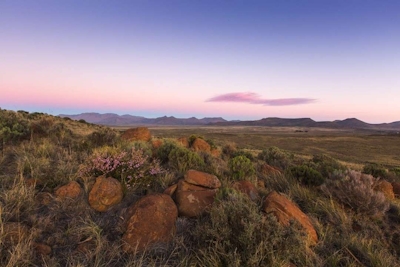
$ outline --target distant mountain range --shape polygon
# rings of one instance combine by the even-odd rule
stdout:
[[[188,118],[176,118],[172,116],[166,116],[155,118],[147,118],[139,116],[125,115],[120,115],[112,113],[101,114],[97,113],[81,113],[83,114],[72,115],[60,114],[59,117],[68,117],[74,120],[84,120],[90,123],[112,126],[124,126],[147,125],[168,125],[172,126],[185,125],[205,125],[228,126],[257,126],[280,127],[314,127],[338,129],[358,129],[381,130],[391,130],[396,131],[400,130],[400,121],[390,123],[374,124],[370,124],[362,121],[355,118],[351,118],[343,120],[327,121],[318,122],[308,118],[289,119],[279,118],[264,118],[260,120],[246,121],[240,121],[236,120],[232,121],[228,121],[220,117],[198,119],[194,117]]]

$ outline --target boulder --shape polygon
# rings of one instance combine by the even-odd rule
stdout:
[[[153,148],[156,149],[157,149],[162,146],[163,142],[161,139],[153,139],[151,142]]]
[[[212,205],[216,194],[218,189],[212,189],[205,187],[191,184],[182,179],[178,183],[178,185],[175,194],[175,198],[177,203],[179,214],[180,216],[191,217],[196,217],[204,213],[208,207]]]
[[[191,147],[194,151],[198,151],[209,152],[211,151],[211,146],[204,140],[200,138],[196,138],[193,142],[191,146]]]
[[[254,185],[254,184],[249,181],[242,180],[244,181],[238,181],[234,183],[233,183],[232,187],[238,191],[242,193],[247,195],[252,201],[257,201],[259,198],[259,194],[257,189]]]
[[[123,196],[123,192],[121,183],[117,180],[111,177],[107,178],[104,176],[96,177],[96,181],[91,190],[89,194],[89,198],[88,200],[91,207],[96,210],[102,212],[107,211],[111,207],[117,204],[122,200]]]
[[[379,180],[376,184],[374,188],[374,190],[379,191],[377,192],[382,192],[388,200],[392,200],[396,197],[395,196],[392,184],[389,182],[385,180]]]
[[[400,182],[393,182],[392,185],[393,190],[394,194],[397,198],[400,198]]]
[[[266,163],[265,163],[260,166],[260,172],[265,175],[268,176],[280,175],[282,174],[281,170]]]
[[[82,192],[82,189],[80,185],[76,181],[72,181],[67,184],[57,188],[54,193],[55,196],[61,199],[69,198],[73,199],[78,197]]]
[[[175,184],[170,186],[166,189],[165,189],[163,193],[168,195],[172,197],[174,194],[177,188],[177,184]]]
[[[51,254],[52,250],[52,249],[49,245],[42,243],[38,243],[34,242],[33,244],[33,248],[34,248],[36,253],[40,255],[47,255]]]
[[[267,213],[267,214],[272,213],[282,225],[288,226],[291,220],[297,221],[304,229],[307,234],[309,239],[314,246],[318,241],[318,237],[316,231],[311,222],[310,218],[305,214],[292,202],[284,196],[274,191],[273,191],[265,198],[263,206],[263,211]]]
[[[191,184],[205,187],[213,189],[219,188],[221,185],[221,183],[218,178],[214,175],[203,172],[202,172],[195,170],[189,170],[185,173],[184,178],[186,182]]]
[[[151,246],[155,244],[169,242],[174,236],[176,229],[175,224],[178,214],[177,208],[171,197],[165,194],[155,194],[151,195],[147,195],[136,202],[130,209],[131,216],[127,219],[127,228],[122,238],[123,242],[123,250],[130,253],[143,252]]]
[[[146,142],[150,140],[151,138],[151,134],[148,128],[144,127],[139,127],[137,128],[132,128],[125,131],[121,136],[122,139],[129,141],[144,141]]]
[[[218,149],[211,149],[211,152],[210,152],[212,156],[217,158],[221,156],[221,151]]]
[[[187,138],[185,137],[181,137],[177,139],[178,143],[180,143],[183,147],[188,148],[189,148],[189,142]]]

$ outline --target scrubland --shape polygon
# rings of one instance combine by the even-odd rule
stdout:
[[[325,131],[296,133],[291,129],[231,128],[152,128],[150,141],[128,140],[120,137],[123,130],[110,128],[43,114],[0,110],[0,266],[400,266],[400,202],[393,186],[400,182],[400,138],[396,136],[372,135],[366,133]],[[215,175],[222,182],[212,205],[203,213],[193,218],[179,216],[176,220],[174,233],[169,242],[156,243],[137,253],[125,252],[122,248],[127,214],[130,206],[146,195],[160,193],[183,177],[188,170],[196,170]],[[263,200],[273,191],[279,192],[299,207],[309,218],[318,236],[318,242],[310,244],[301,226],[294,221],[284,226],[272,215],[262,211]],[[93,209],[87,200],[97,177],[102,175],[112,177],[121,183],[123,190],[123,200],[103,212]],[[253,200],[233,186],[234,181],[251,181],[260,196]],[[58,188],[74,181],[80,189],[74,197],[63,197]],[[193,149],[195,139],[203,139],[209,145],[207,149]]]

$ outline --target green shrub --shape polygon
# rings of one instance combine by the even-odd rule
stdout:
[[[374,163],[369,163],[365,165],[362,172],[366,174],[369,174],[376,178],[380,177],[381,178],[385,178],[387,175],[387,170],[381,165]]]
[[[242,149],[234,151],[231,155],[232,155],[231,157],[233,158],[239,156],[243,156],[247,158],[252,161],[254,160],[254,156],[249,152],[245,150]]]
[[[347,168],[346,167],[333,158],[329,156],[322,154],[318,155],[314,155],[312,159],[312,161],[315,165],[315,169],[319,171],[324,177],[328,177],[335,171],[339,170],[343,171]]]
[[[341,172],[337,172],[327,180],[325,184],[322,188],[325,193],[332,196],[355,211],[358,212],[373,216],[385,213],[389,208],[389,204],[382,192],[375,191],[374,187],[377,180],[371,175],[351,170],[352,171]]]
[[[92,149],[93,148],[100,147],[105,145],[114,146],[117,141],[118,140],[116,132],[110,128],[106,127],[103,127],[98,130],[90,134],[86,137],[86,141]]]
[[[204,161],[202,159],[197,153],[183,147],[181,147],[177,146],[171,150],[168,156],[168,163],[170,167],[183,174],[184,173],[188,170],[191,169],[203,169],[205,165]]]
[[[161,146],[157,149],[155,155],[156,153],[157,158],[164,164],[168,163],[169,158],[169,154],[170,154],[172,150],[180,146],[180,145],[177,144],[176,141],[165,139]]]
[[[294,155],[285,151],[282,150],[276,147],[271,147],[265,150],[264,150],[258,155],[258,159],[262,160],[269,164],[270,165],[277,167],[281,169],[285,169],[292,165],[292,162],[294,158]]]
[[[238,156],[229,160],[228,166],[232,176],[235,180],[251,180],[255,173],[255,169],[251,160],[244,156]]]
[[[316,186],[318,186],[324,183],[325,179],[321,174],[320,172],[308,166],[304,165],[300,165],[298,166],[294,166],[289,168],[288,170],[290,174],[300,182],[305,185]]]
[[[253,202],[245,196],[228,189],[226,190],[222,189],[210,210],[209,215],[200,218],[193,232],[193,238],[197,243],[197,249],[199,266],[283,266],[290,262],[298,264],[304,261],[305,254],[304,247],[304,242],[299,231],[294,227],[282,227],[272,215],[265,216],[259,210],[257,204]]]

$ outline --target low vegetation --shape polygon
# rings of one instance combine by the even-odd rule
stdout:
[[[177,136],[158,136],[149,141],[123,140],[120,132],[114,129],[45,114],[0,110],[0,266],[400,266],[400,200],[389,197],[388,190],[398,198],[395,185],[400,182],[400,165],[387,165],[374,161],[375,156],[366,161],[343,161],[314,149],[309,154],[286,149],[277,143],[256,147],[227,140],[214,139],[198,129],[192,128],[190,133],[183,131]],[[165,192],[172,196],[179,212],[180,194],[186,196],[182,188],[194,188],[193,195],[203,193],[213,202],[200,214],[177,217],[173,236],[134,253],[124,250],[124,238],[129,227],[129,220],[134,212],[133,205],[145,197]],[[266,197],[275,190],[297,206],[309,219],[318,236],[317,242],[311,244],[300,222],[294,220],[282,225],[282,219],[273,212],[266,213],[263,207]],[[107,207],[99,212],[91,203],[110,188],[98,186],[99,177],[107,177],[121,185],[122,191],[116,203],[111,205],[111,199],[99,199]],[[189,169],[204,172],[210,177],[209,184],[187,177]],[[195,150],[191,146],[198,137],[210,144],[207,151]],[[94,196],[91,192],[96,185],[100,194]],[[237,183],[244,181],[247,187],[239,188]],[[361,168],[351,169],[354,163]]]

